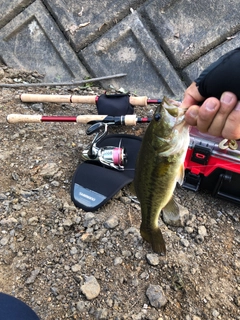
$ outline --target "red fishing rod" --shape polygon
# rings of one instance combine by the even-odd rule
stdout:
[[[88,124],[93,124],[98,122],[109,123],[116,125],[130,125],[134,126],[138,123],[149,123],[151,120],[151,118],[145,117],[138,117],[135,114],[131,115],[118,116],[98,115],[89,115],[67,116],[50,116],[38,115],[16,114],[9,114],[6,119],[8,123],[30,123],[53,122],[74,122]]]

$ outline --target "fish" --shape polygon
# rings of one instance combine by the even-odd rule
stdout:
[[[190,140],[189,127],[185,120],[185,116],[186,108],[182,108],[173,100],[164,97],[161,103],[157,106],[152,119],[147,128],[144,134],[139,152],[136,160],[135,173],[133,183],[136,195],[141,207],[141,217],[140,234],[144,240],[151,244],[153,251],[162,255],[166,255],[166,245],[161,231],[158,225],[158,222],[161,211],[171,203],[177,182],[181,185],[184,179],[184,162]]]

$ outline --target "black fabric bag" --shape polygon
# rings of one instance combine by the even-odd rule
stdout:
[[[111,95],[103,94],[98,97],[98,98],[96,103],[99,116],[100,115],[119,116],[129,114],[133,114],[134,112],[134,107],[130,104],[129,99],[129,95],[125,94],[115,94]]]

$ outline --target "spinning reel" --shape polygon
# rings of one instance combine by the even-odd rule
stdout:
[[[97,122],[88,128],[86,132],[87,135],[90,135],[96,132],[97,133],[92,142],[88,150],[83,150],[82,155],[83,160],[97,161],[101,163],[106,166],[119,170],[124,170],[124,165],[127,161],[127,157],[125,149],[121,147],[121,142],[120,140],[119,147],[111,146],[97,147],[97,143],[107,135],[108,125],[112,125],[110,123]]]

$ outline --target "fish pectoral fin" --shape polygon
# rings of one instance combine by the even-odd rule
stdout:
[[[179,169],[179,172],[177,178],[177,182],[181,185],[182,185],[184,181],[185,171],[184,164],[182,164]]]

